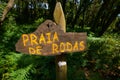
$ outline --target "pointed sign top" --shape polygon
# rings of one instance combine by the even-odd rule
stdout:
[[[54,18],[56,23],[60,25],[62,30],[65,32],[66,32],[66,23],[64,13],[60,2],[57,2],[55,7],[54,14]]]

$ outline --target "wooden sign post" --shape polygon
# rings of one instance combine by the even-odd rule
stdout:
[[[67,63],[66,58],[64,54],[62,54],[55,57],[56,61],[55,59],[56,69],[56,80],[67,80]],[[65,32],[66,32],[66,23],[64,13],[60,2],[59,1],[56,5],[54,12],[54,16],[53,14],[55,22],[59,25],[60,25],[62,30]]]
[[[54,16],[55,22],[51,21],[52,20],[47,20],[40,25],[33,33],[27,34],[23,34],[16,44],[16,51],[21,52],[27,54],[37,55],[46,56],[55,56],[56,58],[55,63],[56,61],[56,80],[67,80],[67,63],[64,54],[67,53],[84,51],[86,48],[86,37],[87,39],[86,33],[73,33],[71,32],[65,33],[66,31],[66,25],[63,11],[60,3],[58,2],[56,5],[54,13]]]

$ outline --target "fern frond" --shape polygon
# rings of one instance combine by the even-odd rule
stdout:
[[[29,76],[29,72],[33,66],[32,64],[24,68],[18,70],[11,73],[10,76],[9,80],[30,80],[28,74]]]
[[[1,20],[4,9],[5,8],[7,4],[4,2],[0,4],[0,20]]]

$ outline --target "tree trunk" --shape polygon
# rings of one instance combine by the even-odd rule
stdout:
[[[91,26],[91,31],[95,33],[96,30],[100,23],[101,16],[104,15],[104,12],[109,4],[110,1],[106,1],[108,2],[104,2],[101,7],[97,13],[98,14],[94,17],[96,18],[92,20],[90,24]]]
[[[1,18],[0,22],[1,24],[4,20],[7,14],[13,6],[14,4],[14,0],[9,0],[9,1],[6,7],[3,12],[2,18]]]
[[[113,21],[115,20],[117,16],[120,12],[120,6],[117,7],[117,8],[111,15],[107,21],[104,25],[103,27],[102,25],[102,28],[99,34],[98,35],[98,36],[102,36],[109,26],[112,22]]]

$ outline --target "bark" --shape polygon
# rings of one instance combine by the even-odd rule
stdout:
[[[96,18],[92,20],[90,24],[91,24],[91,31],[94,32],[95,32],[100,23],[100,18],[101,20],[102,15],[104,15],[104,12],[108,6],[110,1],[106,1],[108,2],[104,2],[101,7],[97,13],[96,17],[94,17]]]
[[[86,1],[86,0],[84,0],[80,2],[80,4],[79,7],[76,13],[75,18],[73,19],[73,21],[72,21],[72,27],[75,27],[76,24],[76,25],[78,20],[79,20],[79,17],[81,14],[83,14],[83,17],[85,12],[88,8],[91,3],[90,1]],[[82,26],[84,23],[82,23]],[[84,19],[84,17],[83,18]],[[84,20],[83,20],[84,21]]]
[[[107,30],[109,26],[112,22],[113,21],[115,20],[117,16],[120,12],[120,6],[117,7],[117,8],[111,15],[104,26],[102,26],[102,28],[99,34],[98,35],[98,36],[102,36],[106,30]]]
[[[81,5],[80,5],[76,13],[75,17],[72,22],[72,27],[74,27],[77,22],[78,19],[80,14],[82,13],[81,9]]]
[[[0,22],[1,24],[4,20],[6,16],[10,10],[13,6],[14,4],[14,0],[9,0],[9,1],[6,7],[3,12],[2,18],[1,18]]]
[[[112,22],[113,21],[115,20],[117,16],[120,12],[119,2],[117,2],[110,0],[111,1],[104,2],[98,12],[95,18],[91,23],[92,23],[91,27],[91,31],[97,34],[95,35],[97,36],[102,36]],[[116,9],[113,8],[117,7],[116,8]]]

